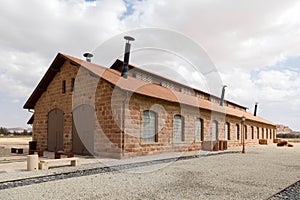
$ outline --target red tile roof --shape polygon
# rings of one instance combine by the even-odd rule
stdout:
[[[257,121],[263,123],[267,124],[274,125],[274,124],[262,118],[255,116],[248,112],[224,106],[224,107],[218,105],[220,104],[213,103],[207,100],[188,95],[180,92],[171,90],[162,86],[156,84],[144,82],[144,81],[131,77],[127,79],[122,78],[120,72],[113,69],[108,68],[97,65],[93,63],[87,62],[77,58],[64,54],[58,54],[43,78],[28,100],[24,106],[25,109],[34,109],[35,104],[44,91],[38,88],[42,86],[44,87],[48,86],[55,75],[51,71],[58,71],[63,64],[62,60],[68,60],[74,64],[74,65],[81,66],[110,83],[124,90],[147,96],[153,97],[171,102],[175,102],[217,112],[223,113],[241,118],[241,117],[245,116],[249,120]]]
[[[201,93],[209,96],[212,97],[216,98],[220,100],[220,97],[214,95],[192,87],[184,84],[182,83],[177,82],[173,80],[162,76],[156,73],[151,72],[147,70],[139,68],[139,67],[132,64],[130,64],[129,67],[130,71],[132,69],[136,69],[141,71],[144,73],[151,74],[151,76],[154,76],[161,79],[166,80],[170,82],[180,86],[189,88],[195,91],[197,91]],[[113,69],[121,71],[120,70],[120,69],[123,65],[123,61],[117,59],[110,68]],[[226,101],[229,102],[231,104],[244,109],[248,109],[248,108],[242,105],[238,104],[234,102],[225,100],[226,103]]]

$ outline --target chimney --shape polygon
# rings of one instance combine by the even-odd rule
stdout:
[[[225,88],[228,86],[224,85],[222,89],[221,99],[220,102],[220,106],[223,106],[224,102],[225,90]]]
[[[83,55],[86,59],[87,62],[91,62],[91,58],[93,57],[93,54],[89,53],[84,53]]]
[[[128,75],[128,67],[130,54],[130,50],[131,44],[128,42],[136,40],[134,38],[129,36],[125,36],[124,38],[126,41],[125,48],[124,57],[123,68],[121,76],[126,79],[127,79]]]
[[[258,102],[256,102],[255,105],[254,112],[254,116],[258,115],[257,114],[257,108]]]

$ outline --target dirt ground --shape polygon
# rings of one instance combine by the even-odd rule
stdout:
[[[0,137],[0,173],[9,173],[13,172],[26,171],[27,169],[27,158],[29,146],[29,141],[32,141],[32,137]],[[76,155],[76,157],[79,157],[82,164],[92,163],[98,161],[88,156],[82,156]],[[54,157],[54,152],[52,152],[44,151],[44,156],[39,158],[40,159],[53,159]],[[23,148],[23,154],[11,153],[11,149],[12,147]]]
[[[246,148],[246,154],[240,154],[241,147],[230,148],[240,153],[234,153],[219,154],[192,159],[179,161],[165,165],[161,168],[153,171],[154,165],[135,168],[123,171],[112,172],[59,180],[8,189],[4,190],[0,190],[0,199],[88,199],[254,199],[266,199],[277,192],[300,179],[300,160],[299,156],[300,150],[300,144],[295,142],[294,147],[277,147],[276,144],[248,146]]]

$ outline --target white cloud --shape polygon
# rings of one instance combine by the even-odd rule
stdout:
[[[260,101],[260,114],[272,121],[289,125],[296,129],[300,129],[296,119],[300,117],[299,112],[300,103],[299,90],[300,92],[299,72],[287,69],[278,69],[266,66],[273,66],[292,57],[300,56],[300,13],[299,15],[300,3],[297,1],[287,1],[271,0],[261,1],[257,0],[251,1],[241,1],[235,0],[223,1],[219,0],[207,1],[172,1],[159,1],[149,0],[147,1],[136,1],[133,7],[135,11],[132,15],[126,18],[125,23],[128,27],[159,27],[172,29],[182,32],[203,46],[216,65],[223,79],[223,83],[229,86],[226,93],[227,98],[247,106],[252,110],[253,106],[256,101]]]
[[[150,0],[148,1],[138,1],[134,4],[135,12],[126,19],[126,25],[132,28],[137,27],[157,27],[168,28],[180,31],[189,36],[205,47],[208,53],[213,59],[217,66],[230,68],[234,65],[246,68],[253,67],[257,68],[275,64],[288,56],[295,55],[299,55],[300,45],[293,45],[300,42],[299,34],[300,28],[300,18],[298,12],[300,3],[296,1],[275,1],[271,0],[261,1],[257,0],[253,1],[242,1],[234,0],[224,1],[220,0],[208,1],[191,1],[187,2],[178,0],[170,1],[158,1]],[[289,19],[293,16],[293,20]]]
[[[300,100],[299,95],[300,89],[299,70],[293,70],[289,68],[278,68],[270,67],[281,61],[294,57],[300,56],[300,3],[296,0],[283,1],[279,0],[251,1],[227,0],[192,0],[188,1],[174,0],[147,0],[143,1],[135,0],[130,2],[102,0],[87,3],[83,0],[70,1],[64,0],[41,1],[37,0],[20,1],[16,0],[1,1],[0,14],[1,31],[0,36],[0,93],[11,96],[13,100],[28,97],[58,52],[68,53],[76,57],[81,57],[83,52],[92,51],[102,42],[116,34],[132,29],[146,27],[157,27],[175,30],[186,35],[204,47],[222,75],[223,83],[228,85],[226,97],[239,103],[252,107],[255,101],[260,101],[260,113],[265,117],[276,122],[283,122],[296,128],[300,129],[294,119],[299,117]],[[188,79],[193,81],[193,86],[202,75],[192,74]],[[180,73],[185,76],[189,76],[189,71],[181,67]],[[298,66],[288,66],[299,69],[300,62]],[[288,113],[284,117],[281,113]]]
[[[229,86],[226,93],[226,98],[237,100],[241,103],[249,106],[249,111],[253,112],[253,109],[255,102],[259,102],[259,110],[258,114],[276,123],[282,123],[287,124],[294,128],[298,129],[299,125],[298,124],[300,100],[299,96],[300,90],[300,73],[293,70],[277,68],[266,68],[256,72],[256,74],[253,78],[249,73],[238,68],[235,68],[229,72],[222,73],[223,82]]]
[[[68,53],[75,56],[80,57],[84,51],[89,51],[110,36],[117,33],[123,28],[118,18],[124,11],[125,7],[122,1],[115,1],[113,5],[110,1],[101,1],[97,2],[97,6],[89,6],[92,4],[81,1],[64,1],[56,0],[43,2],[35,0],[27,1],[19,1],[13,0],[2,2],[0,9],[0,21],[3,28],[0,34],[0,43],[1,47],[0,52],[0,70],[1,74],[0,85],[1,85],[0,92],[6,93],[13,96],[29,96],[37,83],[41,78],[55,56],[59,52]]]

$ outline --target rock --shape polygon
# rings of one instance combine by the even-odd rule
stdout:
[[[288,143],[288,147],[293,147],[293,144]]]
[[[259,139],[259,144],[263,145],[267,145],[268,143],[267,139]]]

